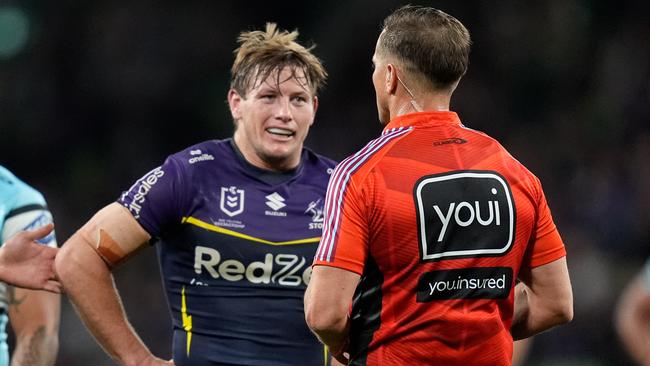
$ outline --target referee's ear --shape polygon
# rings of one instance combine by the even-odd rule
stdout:
[[[397,68],[393,64],[387,63],[385,73],[386,73],[385,82],[385,89],[388,95],[393,95],[396,93],[398,81]]]

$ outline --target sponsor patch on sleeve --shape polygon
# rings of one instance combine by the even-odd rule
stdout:
[[[133,185],[128,191],[124,192],[121,198],[122,204],[129,209],[129,210],[136,219],[139,219],[142,205],[146,200],[146,197],[154,185],[163,177],[165,173],[162,169],[162,167],[157,167],[146,174]]]

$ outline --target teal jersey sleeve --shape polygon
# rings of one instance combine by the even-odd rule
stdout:
[[[0,166],[0,238],[3,242],[18,231],[37,228],[53,221],[50,213],[47,208],[46,202],[42,194],[19,179],[4,167]],[[41,243],[51,245],[55,244],[54,234],[50,234],[45,238],[41,240]]]

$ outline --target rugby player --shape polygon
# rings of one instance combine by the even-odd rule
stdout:
[[[639,365],[650,366],[650,260],[648,260],[642,269],[625,288],[616,307],[615,316],[615,323],[618,334],[621,341],[631,356]]]
[[[328,180],[336,163],[303,147],[303,143],[314,120],[318,105],[317,92],[328,76],[320,61],[306,48],[296,42],[298,32],[279,31],[275,24],[267,24],[266,31],[242,32],[231,73],[231,85],[227,99],[236,128],[232,139],[205,141],[172,155],[160,166],[147,173],[113,203],[102,209],[65,243],[55,263],[57,273],[83,321],[109,355],[121,365],[267,365],[325,365],[329,358],[324,348],[310,332],[304,321],[302,297],[311,273],[310,263],[319,242],[322,229],[324,198]],[[164,361],[152,355],[128,323],[112,280],[111,269],[153,240],[157,244],[165,289],[173,323],[173,361]]]
[[[7,340],[7,323],[9,319],[16,338],[16,344],[11,357],[11,365],[54,365],[58,350],[58,335],[60,315],[60,284],[54,279],[53,265],[57,245],[52,223],[52,217],[41,194],[20,180],[7,169],[0,165],[0,243],[4,243],[0,249],[0,280],[5,282],[0,284],[0,366],[8,366],[10,361]],[[43,288],[53,292],[37,291]]]
[[[339,361],[353,365],[511,365],[514,339],[521,339],[572,319],[572,293],[565,258],[565,248],[555,226],[538,179],[508,153],[497,141],[478,131],[464,127],[456,113],[449,111],[450,97],[467,69],[470,40],[468,31],[458,20],[434,8],[405,6],[386,18],[373,55],[373,78],[379,119],[385,127],[382,135],[337,166],[328,186],[323,236],[315,258],[311,281],[306,292],[305,309],[307,323]]]

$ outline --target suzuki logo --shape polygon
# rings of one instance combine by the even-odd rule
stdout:
[[[266,196],[267,200],[266,205],[273,209],[275,211],[276,211],[286,206],[285,202],[284,204],[285,199],[280,195],[276,192]]]

